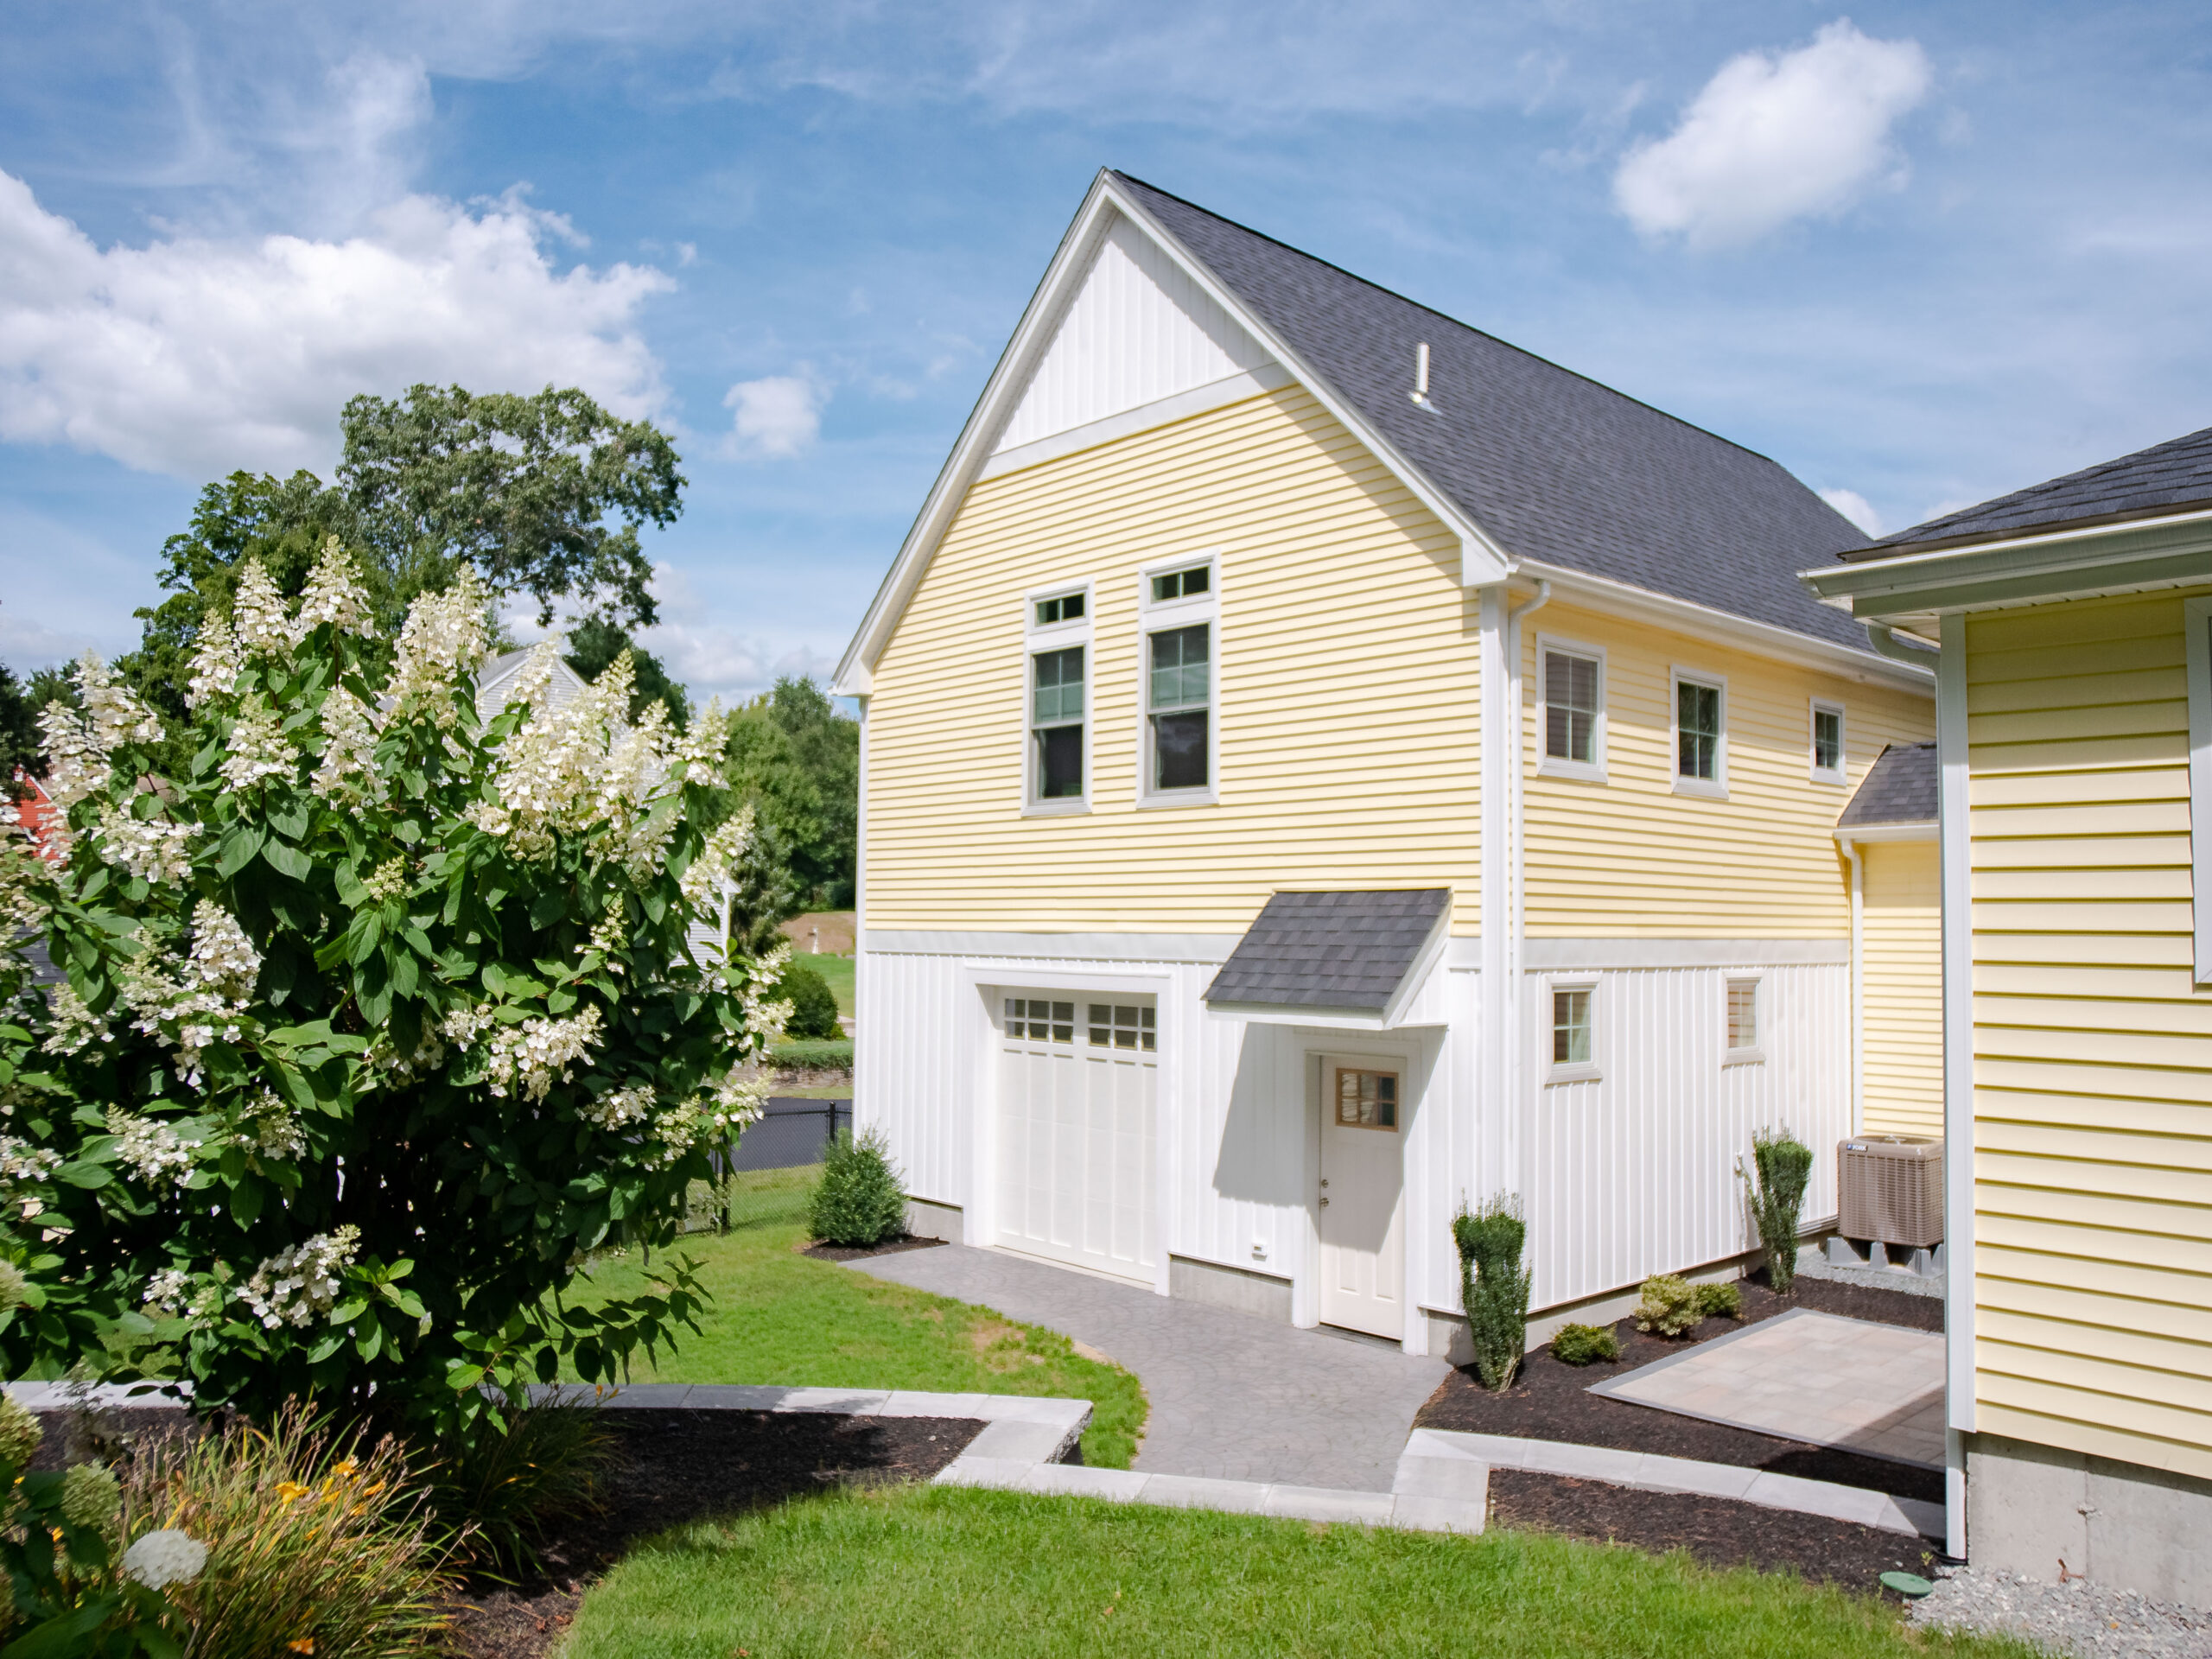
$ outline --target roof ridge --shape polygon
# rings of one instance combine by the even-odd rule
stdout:
[[[1446,313],[1314,254],[1116,168],[1108,168],[1115,178],[1140,187],[1368,288],[1537,363],[1770,465],[1782,466],[1776,458],[1649,403]]]

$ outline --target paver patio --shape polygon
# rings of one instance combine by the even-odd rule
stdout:
[[[1388,1494],[1416,1412],[1448,1372],[1441,1358],[1414,1358],[1382,1344],[1333,1337],[1118,1283],[1006,1252],[948,1246],[855,1261],[849,1265],[874,1275],[995,1309],[1009,1318],[1056,1330],[1107,1354],[1140,1377],[1150,1402],[1150,1417],[1135,1466],[1140,1471]]]
[[[1841,1448],[1904,1463],[1941,1467],[1944,1458],[1944,1340],[1941,1335],[1797,1308],[1595,1385],[1591,1393],[1800,1441]]]

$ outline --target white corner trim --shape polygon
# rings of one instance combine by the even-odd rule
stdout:
[[[1278,363],[1270,363],[1007,449],[995,452],[979,467],[974,481],[980,482],[1280,389],[1294,383],[1292,375]]]
[[[1976,1205],[1972,925],[1966,617],[1955,612],[1942,618],[1937,706],[1940,819],[1940,850],[1946,1213],[1947,1427],[1972,1433],[1976,1426],[1974,1215]]]
[[[2195,982],[2200,985],[2212,983],[2212,598],[2195,598],[2183,601],[2189,734]]]

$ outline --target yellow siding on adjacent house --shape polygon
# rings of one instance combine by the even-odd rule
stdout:
[[[1864,868],[1861,993],[1863,1001],[1863,1128],[1870,1134],[1943,1135],[1940,880],[1937,843],[1932,840],[1866,843],[1860,849]]]
[[[1849,930],[1847,870],[1831,836],[1835,820],[1885,743],[1926,741],[1934,735],[1933,696],[1874,686],[1553,601],[1530,617],[1523,631],[1527,931],[1531,937],[1843,938]],[[1604,648],[1607,779],[1603,784],[1541,774],[1544,750],[1538,655],[1541,638]],[[1728,799],[1675,792],[1671,670],[1725,677]],[[1846,783],[1810,779],[1810,701],[1816,697],[1846,708]]]
[[[2194,985],[2187,725],[2182,594],[2055,603],[1970,618],[1967,625],[1974,979],[1976,1395],[1980,1430],[2212,1478],[2212,994]]]
[[[1291,387],[981,482],[970,490],[874,668],[870,715],[866,925],[872,929],[1241,931],[1277,887],[1435,885],[1455,890],[1455,931],[1478,928],[1478,599],[1459,586],[1459,551],[1450,533],[1301,388]],[[1218,681],[1219,805],[1137,808],[1141,674],[1137,573],[1142,566],[1213,549],[1220,554]],[[1090,812],[1080,817],[1024,817],[1025,591],[1052,581],[1093,581]]]

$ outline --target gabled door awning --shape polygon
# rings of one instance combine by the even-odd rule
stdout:
[[[1257,1022],[1382,1030],[1404,1024],[1419,993],[1443,956],[1451,910],[1450,888],[1283,892],[1273,895],[1204,994],[1211,1011]]]

